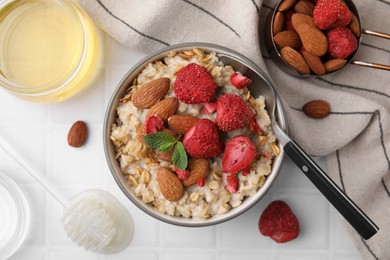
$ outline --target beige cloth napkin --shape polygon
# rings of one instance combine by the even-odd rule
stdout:
[[[284,101],[291,135],[309,154],[317,156],[327,156],[329,174],[333,179],[374,221],[381,229],[371,240],[364,241],[345,221],[345,225],[358,249],[365,259],[390,259],[390,128],[389,116],[390,108],[390,72],[349,65],[341,71],[330,76],[308,79],[295,78],[281,71],[260,47],[265,18],[272,10],[277,1],[267,0],[247,0],[243,1],[231,0],[169,0],[165,1],[143,0],[78,0],[99,26],[119,41],[130,48],[147,53],[176,43],[196,41],[209,42],[229,47],[246,55],[269,73]],[[390,0],[360,0],[355,2],[361,16],[364,28],[381,31],[389,32]],[[362,43],[356,59],[386,64],[390,64],[390,41],[369,36],[363,36]],[[318,120],[308,118],[300,111],[303,104],[314,99],[328,100],[333,110],[328,117]]]

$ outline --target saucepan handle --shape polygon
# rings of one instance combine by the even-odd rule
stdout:
[[[374,63],[362,61],[354,61],[354,60],[350,63],[357,65],[372,68],[386,70],[390,71],[390,66],[388,65]],[[362,33],[373,36],[379,37],[390,40],[390,34],[364,29],[362,29]]]
[[[378,232],[379,229],[371,219],[343,192],[321,168],[293,141],[289,141],[284,147],[284,151],[318,189],[328,200],[364,239],[368,239]]]

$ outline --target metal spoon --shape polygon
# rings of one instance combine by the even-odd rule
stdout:
[[[230,50],[227,52],[218,54],[221,61],[225,64],[229,64],[250,78],[252,82],[249,88],[252,95],[256,96],[261,95],[265,97],[266,101],[266,107],[272,122],[272,128],[279,141],[283,146],[284,151],[291,159],[302,171],[317,188],[340,213],[364,239],[368,239],[378,232],[379,229],[373,221],[345,194],[319,166],[283,131],[279,125],[275,116],[275,111],[280,100],[277,96],[271,80],[265,76],[266,74],[253,62]]]

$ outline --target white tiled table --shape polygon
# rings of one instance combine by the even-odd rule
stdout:
[[[86,189],[93,188],[101,188],[107,190],[116,196],[130,212],[133,217],[135,225],[134,238],[130,246],[120,253],[108,256],[90,253],[76,246],[66,235],[60,222],[62,207],[53,199],[25,172],[0,150],[0,169],[14,178],[24,191],[31,205],[32,216],[30,229],[27,238],[22,246],[10,259],[19,260],[52,259],[58,260],[82,259],[183,260],[216,260],[257,259],[302,260],[317,259],[321,260],[360,259],[359,255],[343,228],[338,214],[298,169],[287,158],[275,184],[267,195],[250,210],[233,220],[213,227],[195,228],[178,227],[160,222],[147,215],[133,205],[121,192],[115,183],[106,164],[103,151],[102,128],[105,110],[111,94],[120,80],[131,67],[145,55],[125,48],[104,34],[105,50],[105,59],[99,67],[100,73],[93,87],[63,103],[44,105],[29,103],[18,99],[0,90],[0,134],[10,141],[31,164],[50,180],[66,197],[70,197]],[[259,233],[257,225],[260,214],[269,203],[276,199],[285,200],[293,209],[301,223],[301,234],[296,240],[283,244],[277,244]],[[72,123],[78,120],[83,120],[87,122],[90,134],[86,145],[78,149],[69,147],[67,143],[67,133]],[[320,164],[325,167],[323,160],[319,160]]]

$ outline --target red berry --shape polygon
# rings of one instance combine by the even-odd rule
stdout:
[[[347,26],[350,22],[352,18],[352,14],[347,5],[346,5],[340,0],[319,0],[316,5],[314,9],[313,16],[315,22],[318,28],[322,30],[326,30],[338,26]]]
[[[226,143],[225,148],[224,154],[222,160],[222,165],[223,171],[230,174],[234,174],[238,172],[247,168],[252,162],[257,152],[256,146],[255,145],[248,136],[240,135],[231,139]]]
[[[250,84],[251,84],[252,80],[236,72],[234,72],[230,77],[230,82],[238,89],[242,89],[246,87]]]
[[[300,226],[298,220],[288,205],[282,201],[278,200],[272,202],[264,211],[260,217],[258,226],[260,231],[263,236],[268,236],[276,242],[278,243],[282,243],[290,241],[294,239],[299,235],[300,231]]]
[[[237,192],[238,188],[239,181],[236,175],[228,175],[226,178],[227,184],[227,188],[230,193]]]
[[[293,11],[295,10],[289,10],[285,12],[285,20],[283,30],[291,31],[295,31],[295,30],[292,23],[292,15],[297,12]]]
[[[201,119],[191,128],[187,131],[184,137],[183,142],[184,147],[187,152],[191,157],[196,158],[211,158],[219,156],[222,152],[222,143],[219,134],[218,128],[215,123],[208,119]]]
[[[249,124],[250,121],[253,116],[253,112],[243,100],[238,96],[234,94],[229,93],[223,95],[218,98],[217,103],[217,115],[216,122],[218,126],[222,131],[226,132],[238,129],[244,127]]]
[[[205,67],[198,65],[194,63],[191,63],[181,69],[178,73],[174,85],[174,91],[177,98],[181,101],[187,104],[197,104],[210,101],[214,98],[216,91],[216,86],[214,82],[212,77]]]
[[[158,132],[164,127],[164,123],[161,117],[160,117],[156,115],[146,117],[145,124],[146,133],[149,134],[153,133]]]
[[[328,51],[331,56],[335,58],[341,59],[345,59],[346,58],[358,49],[358,42],[355,36],[350,29],[349,29],[345,27],[336,27],[328,32]]]
[[[217,103],[215,102],[207,102],[205,103],[204,104],[204,108],[203,113],[206,114],[213,114],[217,109]]]
[[[205,183],[204,178],[200,178],[197,180],[197,184],[201,187],[203,187]]]
[[[180,168],[175,167],[175,171],[177,175],[180,180],[185,180],[189,177],[190,171],[188,169],[182,170],[178,169]]]

